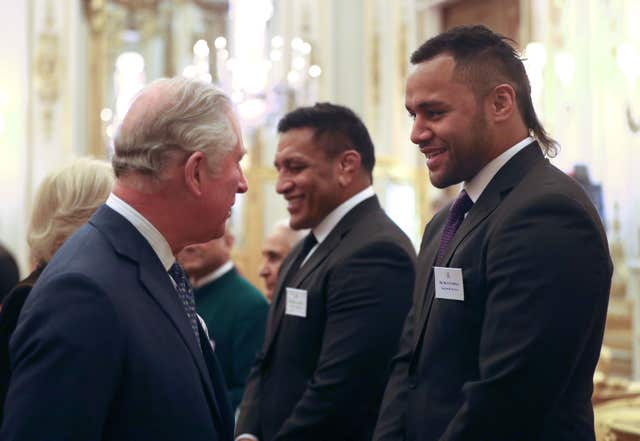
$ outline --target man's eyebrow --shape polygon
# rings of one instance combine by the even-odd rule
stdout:
[[[282,160],[275,159],[273,164],[275,167],[279,163],[289,163],[295,161],[304,161],[305,157],[299,154],[294,154],[281,159]]]
[[[441,106],[447,104],[443,101],[439,100],[427,100],[419,103],[416,107],[418,109],[424,109],[439,106]]]

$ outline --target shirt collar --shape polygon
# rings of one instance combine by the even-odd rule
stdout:
[[[230,260],[220,266],[214,271],[203,277],[197,280],[193,285],[194,288],[199,288],[212,282],[213,282],[221,277],[226,274],[234,268],[234,263]]]
[[[464,189],[474,203],[478,200],[484,190],[500,169],[516,154],[534,141],[533,137],[529,136],[508,149],[492,160],[481,169],[471,180],[464,183]]]
[[[166,240],[158,230],[140,213],[127,203],[111,192],[105,204],[121,215],[132,224],[147,241],[150,245],[160,260],[166,271],[168,271],[175,261],[175,259],[170,246]]]
[[[318,243],[318,245],[324,241],[343,217],[357,205],[361,202],[375,195],[375,193],[372,186],[369,186],[353,196],[338,206],[325,217],[319,225],[312,229],[312,231]]]

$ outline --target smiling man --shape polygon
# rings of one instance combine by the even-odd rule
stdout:
[[[396,349],[403,321],[408,311],[414,279],[414,250],[409,240],[383,211],[371,186],[375,158],[373,145],[365,126],[355,114],[345,107],[329,104],[317,104],[312,107],[300,108],[285,116],[279,123],[280,138],[275,160],[278,173],[277,190],[287,201],[293,229],[311,228],[311,233],[293,249],[282,265],[275,287],[263,348],[249,377],[241,406],[236,431],[238,438],[263,441],[308,440],[344,440],[365,441],[371,438],[392,355]]]
[[[380,441],[529,441],[594,441],[593,414],[591,405],[592,379],[601,346],[612,271],[606,237],[595,208],[580,186],[548,162],[544,155],[554,155],[556,147],[538,121],[530,98],[530,86],[522,61],[506,39],[481,26],[455,28],[424,43],[410,58],[415,67],[406,84],[406,107],[414,120],[411,139],[425,156],[431,184],[440,188],[463,182],[463,188],[455,202],[436,214],[426,227],[419,256],[413,307],[407,319],[373,440]]]
[[[12,370],[0,439],[7,441],[34,440],[174,441],[181,439],[193,441],[227,441],[233,438],[233,417],[226,394],[224,378],[207,337],[197,319],[192,291],[183,269],[175,263],[175,254],[187,245],[222,237],[236,193],[244,193],[248,187],[239,163],[245,151],[230,99],[211,84],[182,78],[156,80],[143,89],[132,104],[115,139],[113,162],[116,180],[112,194],[87,222],[63,244],[44,269],[26,302],[10,344]]]

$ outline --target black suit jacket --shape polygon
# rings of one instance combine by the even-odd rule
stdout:
[[[592,379],[602,341],[612,270],[606,237],[595,209],[586,194],[575,182],[545,160],[539,147],[536,142],[518,153],[498,172],[469,212],[450,244],[441,266],[463,269],[464,301],[435,298],[433,267],[448,209],[439,212],[426,227],[419,257],[414,304],[405,325],[401,345],[385,395],[374,439],[378,441],[386,440],[454,441],[593,440]]]
[[[233,421],[219,367],[206,337],[201,335],[202,346],[198,346],[186,315],[168,275],[150,245],[128,221],[107,206],[103,207],[59,249],[40,276],[24,305],[18,324],[10,343],[11,376],[0,437],[3,441],[34,440],[167,440],[231,440],[233,433]]]
[[[0,425],[4,412],[4,403],[11,375],[9,353],[9,342],[17,325],[18,319],[23,306],[36,281],[43,270],[45,266],[40,266],[33,271],[29,276],[17,284],[4,299],[0,313]]]
[[[294,248],[283,264],[275,290],[276,296],[271,306],[264,346],[249,377],[242,403],[236,434],[251,433],[261,441],[308,440],[367,440],[371,437],[383,391],[389,372],[389,363],[396,349],[403,322],[411,303],[410,295],[413,286],[415,252],[409,240],[382,210],[376,197],[371,197],[353,208],[336,226],[291,280],[289,286],[307,290],[307,317],[303,318],[285,314],[286,293],[283,281],[292,263],[300,252],[301,244]]]

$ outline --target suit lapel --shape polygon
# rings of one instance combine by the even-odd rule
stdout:
[[[316,267],[322,263],[339,244],[345,233],[344,229],[339,230],[337,227],[318,247],[314,252],[301,267],[293,277],[290,283],[291,287],[299,287],[302,283],[312,272]]]
[[[221,419],[220,410],[214,392],[212,381],[201,350],[198,346],[193,334],[192,328],[170,280],[162,265],[158,262],[151,270],[151,265],[140,264],[140,280],[150,294],[176,328],[190,352],[198,368],[202,380],[205,385],[206,394],[216,418]],[[160,271],[156,270],[160,267]]]
[[[460,243],[495,210],[513,187],[519,183],[527,172],[538,162],[544,159],[538,143],[534,142],[519,152],[502,167],[490,182],[482,193],[480,197],[473,206],[455,234],[440,264],[447,267]],[[446,212],[440,212],[443,216],[437,229],[438,235],[429,245],[424,252],[425,260],[420,259],[420,267],[428,268],[428,275],[426,275],[424,284],[416,284],[424,294],[424,301],[420,310],[421,314],[418,322],[420,331],[415,336],[414,348],[417,348],[423,336],[433,303],[435,292],[432,280],[435,261],[446,217]],[[450,204],[446,210],[450,209]]]
[[[290,279],[289,273],[293,264],[296,260],[302,249],[302,244],[300,241],[290,253],[282,264],[274,290],[274,297],[270,308],[265,339],[263,347],[268,349],[274,340],[282,318],[284,309],[286,302],[286,293],[283,285],[285,280]]]
[[[463,221],[451,241],[440,263],[441,266],[447,266],[456,249],[466,236],[478,226],[482,221],[488,217],[491,213],[499,204],[501,200],[500,194],[493,192],[485,194],[484,192],[468,213],[467,217]]]
[[[89,222],[105,234],[118,253],[137,263],[140,282],[176,329],[192,356],[205,386],[206,393],[212,404],[212,408],[217,418],[221,418],[215,398],[212,382],[200,348],[198,346],[188,319],[180,302],[169,275],[165,270],[155,252],[141,234],[122,216],[104,204],[94,215]]]
[[[451,259],[457,248],[464,239],[474,229],[493,212],[512,188],[519,183],[528,170],[538,161],[543,159],[542,153],[537,142],[535,142],[525,148],[517,154],[501,168],[487,186],[478,200],[471,209],[453,238],[442,260],[442,265],[446,266]]]
[[[444,216],[443,219],[439,219],[433,229],[437,232],[437,238],[434,237],[426,246],[421,247],[421,250],[416,268],[425,268],[418,275],[416,282],[416,288],[422,295],[416,298],[421,300],[418,311],[417,319],[419,319],[417,323],[423,323],[430,309],[433,295],[433,290],[428,289],[431,284],[433,273],[433,269],[439,246],[440,238],[444,224]],[[421,336],[417,333],[414,339],[418,340]],[[425,229],[425,240],[428,229]],[[436,227],[437,223],[441,224]]]
[[[220,427],[220,431],[226,431],[225,439],[232,439],[233,433],[233,412],[230,408],[229,403],[226,399],[227,393],[226,388],[226,384],[222,370],[207,335],[204,331],[198,320],[198,328],[200,339],[202,353],[209,371],[209,377],[213,380],[212,388],[214,391],[214,395],[207,394],[207,398],[210,402],[210,406],[215,410],[213,419],[216,419],[221,423],[215,426]],[[226,397],[219,403],[215,397]]]
[[[291,250],[289,255],[285,259],[280,269],[276,283],[273,291],[274,295],[269,314],[269,323],[271,323],[275,313],[275,311],[283,301],[284,294],[283,289],[284,281],[288,279],[289,272],[291,271],[291,267],[296,260],[298,255],[301,251],[302,247],[302,243],[300,242]],[[273,333],[267,328],[267,340],[269,340],[269,335]]]

